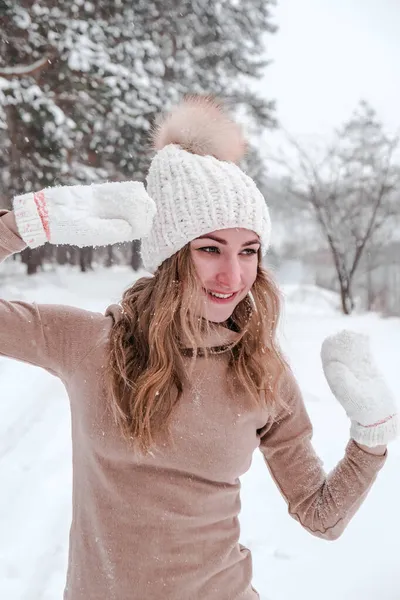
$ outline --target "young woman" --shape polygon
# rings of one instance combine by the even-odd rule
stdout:
[[[252,564],[249,550],[239,544],[240,477],[249,467],[254,449],[260,448],[292,516],[314,536],[337,539],[362,502],[386,458],[386,444],[397,435],[398,423],[394,402],[374,364],[365,337],[345,331],[325,341],[322,350],[323,367],[332,390],[351,418],[351,438],[341,462],[327,477],[311,445],[312,428],[298,387],[276,341],[280,302],[278,290],[269,272],[260,265],[269,243],[270,223],[266,202],[252,180],[236,166],[245,148],[240,130],[214,100],[191,97],[167,116],[155,133],[156,152],[148,174],[147,191],[139,182],[55,188],[14,198],[14,211],[0,216],[0,259],[47,240],[55,244],[100,245],[142,237],[143,261],[154,276],[141,278],[124,293],[121,304],[109,307],[104,315],[69,307],[0,301],[0,354],[40,366],[64,381],[71,405],[73,454],[73,513],[65,600],[253,600],[259,596],[252,586]]]

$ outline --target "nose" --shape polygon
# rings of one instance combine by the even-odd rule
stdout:
[[[236,291],[240,289],[241,285],[242,278],[241,267],[240,263],[237,257],[227,257],[220,263],[220,269],[217,276],[217,280],[218,284],[222,286],[227,290],[232,291]]]

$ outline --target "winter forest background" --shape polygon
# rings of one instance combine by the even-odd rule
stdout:
[[[319,352],[323,338],[345,327],[369,334],[377,362],[398,399],[399,386],[400,304],[400,93],[397,76],[400,60],[398,0],[49,0],[0,0],[0,208],[10,208],[13,195],[46,186],[145,178],[152,152],[147,140],[155,115],[189,93],[213,94],[225,100],[243,124],[252,144],[243,167],[261,187],[273,217],[272,244],[265,263],[275,271],[285,300],[279,337],[300,385],[314,428],[313,444],[327,472],[341,459],[349,437],[349,420],[331,394],[322,372]],[[60,600],[64,589],[71,515],[71,447],[69,403],[63,384],[43,370],[0,357],[0,600]],[[242,482],[241,542],[253,551],[254,585],[263,600],[399,600],[400,442],[392,443],[386,464],[366,501],[341,538],[332,544],[313,537],[287,516],[287,509],[258,452]],[[66,304],[102,312],[141,274],[139,241],[105,248],[83,248],[48,245],[13,256],[0,266],[0,298]]]
[[[368,98],[361,98],[348,118],[317,144],[303,141],[284,128],[279,120],[279,99],[265,93],[270,59],[269,40],[280,35],[278,22],[274,15],[274,0],[170,0],[102,1],[0,0],[0,207],[10,207],[11,198],[17,193],[54,185],[128,179],[144,180],[152,153],[147,140],[155,115],[189,93],[211,93],[225,100],[244,122],[252,144],[244,168],[256,179],[270,206],[275,227],[269,261],[284,279],[294,276],[314,285],[340,292],[341,308],[345,314],[357,309],[375,310],[385,315],[400,315],[400,158],[398,132],[386,129]],[[78,265],[84,272],[100,265],[129,264],[136,270],[140,268],[139,241],[131,245],[97,249],[47,246],[21,253],[29,275],[56,263]],[[284,144],[270,143],[279,131]]]

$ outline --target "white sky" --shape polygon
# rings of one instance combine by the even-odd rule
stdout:
[[[274,10],[275,19],[280,31],[267,39],[267,55],[275,62],[267,68],[262,88],[268,98],[274,97],[277,102],[277,115],[283,126],[293,135],[327,135],[349,117],[361,98],[367,100],[377,111],[379,116],[390,132],[394,133],[400,126],[400,0],[278,0],[278,5]]]

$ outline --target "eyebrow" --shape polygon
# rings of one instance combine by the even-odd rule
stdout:
[[[223,245],[228,245],[228,242],[224,239],[214,235],[210,234],[206,234],[206,235],[199,236],[199,237],[195,239],[210,239],[215,241]],[[257,238],[243,243],[242,246],[243,247],[255,244],[260,244],[260,242],[259,238]]]

